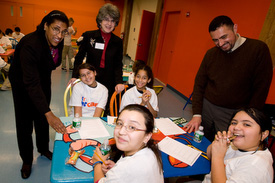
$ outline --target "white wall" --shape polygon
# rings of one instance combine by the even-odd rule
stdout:
[[[142,16],[142,11],[145,10],[156,13],[157,3],[158,0],[134,0],[133,5],[132,18],[130,27],[128,43],[127,51],[126,55],[127,54],[132,58],[130,59],[135,60],[136,54],[137,45],[140,27],[141,20]]]

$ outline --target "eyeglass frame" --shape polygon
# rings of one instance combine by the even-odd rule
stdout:
[[[124,125],[124,123],[122,122],[116,121],[115,124],[115,128],[120,129],[122,129],[122,127],[125,127],[126,131],[130,133],[134,132],[135,131],[145,131],[147,130],[136,128],[137,127],[132,127],[134,128],[132,132],[131,129],[129,132],[129,126],[132,126],[130,125]],[[118,122],[119,123],[123,124],[120,126],[118,126]]]
[[[107,17],[105,17],[105,19],[104,17],[102,21],[104,21],[112,23],[116,23],[116,21],[115,20],[111,18],[111,19]]]
[[[61,31],[60,30],[59,28],[55,27],[54,27],[50,25],[51,28],[54,34],[57,35],[61,33],[62,36],[65,36],[69,34],[68,30],[66,28],[66,32],[65,30]]]

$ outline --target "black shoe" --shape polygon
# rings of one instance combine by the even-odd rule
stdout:
[[[73,68],[68,69],[71,71],[73,71]]]
[[[66,68],[62,68],[62,70],[67,71]]]
[[[54,154],[50,151],[45,151],[47,152],[43,152],[42,151],[41,156],[44,156],[50,160],[52,160],[52,154]]]
[[[31,169],[32,165],[26,164],[23,163],[21,170],[21,176],[23,179],[27,179],[30,175],[31,173]]]

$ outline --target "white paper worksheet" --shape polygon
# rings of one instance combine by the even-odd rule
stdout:
[[[93,139],[97,138],[110,136],[109,132],[107,130],[103,124],[102,123],[101,119],[83,119],[81,125],[81,127],[79,131],[79,136],[80,134],[81,139]]]
[[[179,127],[173,122],[168,118],[158,118],[160,119],[155,119],[155,123],[157,127],[163,134],[167,136],[168,135],[182,134],[187,133]]]
[[[199,157],[201,153],[202,152],[200,152],[177,141],[169,137],[166,137],[158,143],[158,146],[160,150],[169,155],[191,166],[192,166]]]

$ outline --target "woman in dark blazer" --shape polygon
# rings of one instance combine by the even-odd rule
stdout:
[[[72,78],[69,83],[71,83],[78,77],[76,72],[79,65],[82,64],[84,58],[86,55],[86,62],[92,65],[96,68],[97,73],[96,80],[104,85],[108,90],[108,101],[106,106],[106,110],[108,110],[109,103],[111,96],[116,89],[119,94],[124,88],[122,77],[122,65],[123,44],[121,39],[117,36],[112,33],[112,32],[119,23],[120,14],[118,8],[111,4],[108,3],[103,6],[100,9],[96,19],[99,30],[89,31],[83,33],[83,39],[80,45],[79,51],[75,58],[74,67]]]
[[[17,138],[20,155],[23,161],[23,165],[21,171],[21,176],[25,179],[30,177],[33,158],[33,144],[32,137],[33,125],[35,129],[36,145],[39,153],[51,160],[52,156],[52,152],[49,151],[49,125],[59,133],[65,133],[66,129],[59,118],[54,115],[49,107],[51,98],[51,72],[61,63],[61,59],[63,46],[63,37],[67,34],[68,22],[68,18],[64,13],[57,10],[54,10],[45,16],[35,32],[29,34],[22,38],[17,46],[12,64],[10,68],[9,75],[12,88],[14,103],[16,122]]]

